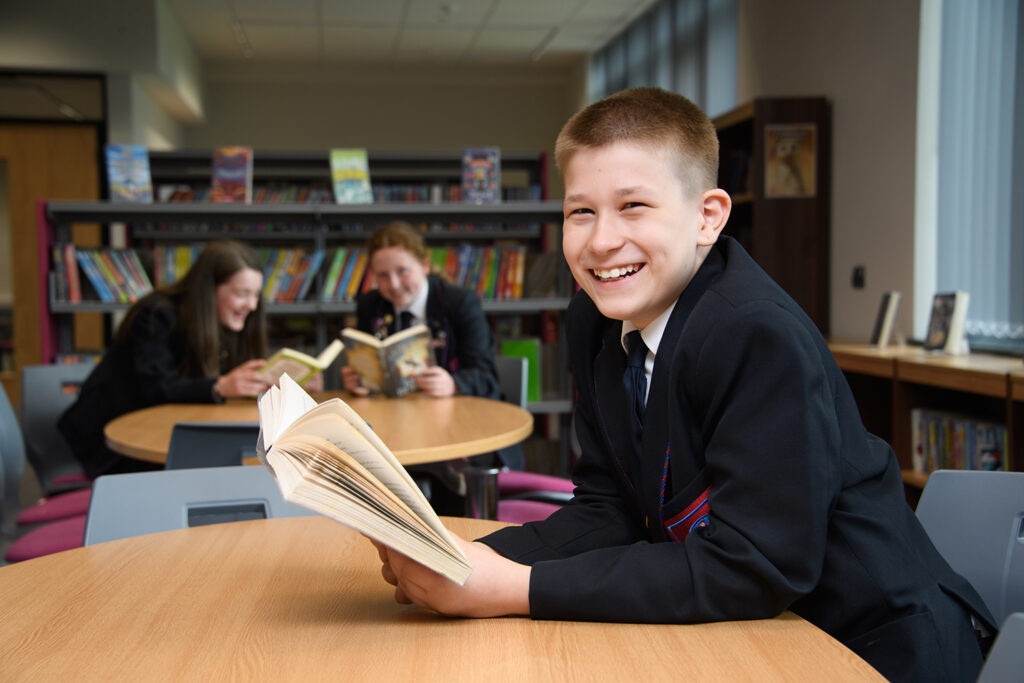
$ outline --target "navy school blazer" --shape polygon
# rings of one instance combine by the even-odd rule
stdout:
[[[675,623],[767,618],[789,609],[824,629],[893,680],[974,680],[982,661],[969,612],[993,628],[992,619],[979,595],[939,555],[906,502],[898,463],[889,445],[865,431],[854,398],[823,337],[797,304],[777,286],[734,240],[722,236],[676,303],[655,357],[640,454],[631,445],[622,379],[626,359],[620,343],[621,322],[603,317],[584,291],[577,294],[568,310],[566,327],[575,387],[577,432],[583,453],[574,470],[575,499],[545,521],[502,530],[481,539],[504,556],[531,566],[530,605],[532,618]]]

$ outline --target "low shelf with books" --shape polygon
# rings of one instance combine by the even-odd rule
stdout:
[[[1020,358],[976,353],[955,356],[925,350],[918,346],[900,345],[879,349],[865,343],[829,342],[834,356],[847,377],[868,430],[887,440],[894,448],[903,470],[909,498],[915,503],[927,479],[928,470],[937,467],[991,467],[1018,471],[1024,469],[1024,366]],[[941,425],[945,444],[955,443],[955,429],[995,428],[1005,430],[1005,448],[998,455],[993,452],[975,458],[967,452],[922,459],[922,453],[915,454],[921,441],[920,424],[928,418]]]

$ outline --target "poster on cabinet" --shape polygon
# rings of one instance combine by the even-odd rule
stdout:
[[[816,128],[815,124],[770,124],[765,126],[765,184],[764,193],[766,198],[797,198],[814,197],[816,193]]]

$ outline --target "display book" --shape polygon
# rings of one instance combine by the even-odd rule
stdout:
[[[212,182],[210,200],[216,203],[251,203],[253,194],[253,151],[251,147],[237,146],[217,147],[213,152],[212,163]]]
[[[367,151],[363,149],[348,149],[336,148],[330,150],[329,159],[333,189],[336,203],[340,204],[357,203],[372,203],[374,199],[370,181]]]
[[[335,398],[318,404],[287,374],[282,376],[279,385],[268,390],[258,400],[260,431],[257,444],[258,457],[274,477],[284,499],[335,520],[407,556],[460,585],[464,584],[473,569],[461,549],[443,525],[418,487],[394,455],[365,421],[341,399]]]
[[[940,351],[953,355],[961,355],[968,352],[966,340],[964,336],[967,306],[969,302],[969,296],[967,292],[959,291],[937,293],[934,297],[926,336],[924,341],[923,348],[930,351]]]
[[[890,343],[902,297],[901,291],[888,291],[883,294],[875,322],[870,342],[874,346],[881,349],[886,348]]]
[[[316,357],[291,348],[282,348],[275,352],[259,370],[272,377],[276,381],[285,373],[301,385],[317,373],[327,369],[343,349],[343,342],[339,339],[335,339]]]
[[[153,189],[147,148],[142,145],[105,145],[105,156],[110,198],[116,202],[152,203],[153,199]]]
[[[345,328],[340,334],[345,346],[347,365],[352,366],[360,376],[362,386],[374,393],[383,393],[390,397],[399,397],[417,390],[415,379],[425,368],[434,365],[431,334],[427,325],[415,325],[382,339],[353,328]]]

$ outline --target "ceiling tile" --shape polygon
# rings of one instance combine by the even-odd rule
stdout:
[[[331,25],[366,26],[397,25],[401,23],[404,6],[408,0],[321,0],[323,20],[327,24]]]
[[[323,54],[326,60],[385,61],[391,58],[398,33],[397,27],[377,28],[342,28],[334,26],[325,26],[323,32],[324,37]]]
[[[581,4],[581,0],[500,0],[488,24],[488,28],[523,27],[538,27],[543,26],[546,30],[552,27],[561,25],[573,17],[577,7]]]
[[[254,52],[253,59],[262,61],[279,59],[289,61],[318,61],[320,57],[320,37],[318,28],[314,26],[268,26],[251,24],[246,26],[246,34]]]

